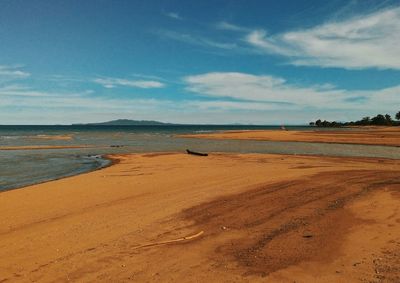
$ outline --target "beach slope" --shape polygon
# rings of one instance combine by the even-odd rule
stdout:
[[[255,154],[210,154],[208,158],[176,153],[152,154],[114,155],[115,164],[102,170],[11,191],[0,193],[0,282],[64,282],[68,281],[85,282],[167,282],[280,282],[353,282],[381,280],[394,281],[399,280],[400,268],[399,256],[400,250],[400,161],[383,159],[349,158]]]

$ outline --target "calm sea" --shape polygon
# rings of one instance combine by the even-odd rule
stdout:
[[[174,136],[178,134],[213,132],[226,130],[261,129],[274,129],[279,130],[279,126],[251,126],[182,125],[178,126],[0,126],[0,146],[33,146],[40,145],[77,146],[84,145],[88,148],[27,150],[0,150],[0,190],[6,190],[93,170],[106,165],[109,162],[100,156],[111,153],[124,153],[166,151],[184,152],[188,148],[194,150],[209,152],[271,153],[296,154],[315,154],[319,155],[381,157],[400,159],[400,148],[392,147],[334,144],[289,142],[244,141],[232,140],[214,140],[179,138]],[[309,130],[309,127],[287,127],[288,129]]]

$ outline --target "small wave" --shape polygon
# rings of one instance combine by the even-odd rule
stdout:
[[[217,130],[198,130],[194,131],[194,133],[205,133],[218,132]]]
[[[37,139],[54,140],[71,140],[73,139],[73,135],[69,134],[70,135],[49,135],[40,134],[33,136],[29,136],[29,138]]]
[[[7,140],[14,140],[24,138],[27,136],[0,136],[0,139]]]
[[[73,135],[49,135],[39,134],[37,135],[12,135],[0,136],[0,139],[4,140],[8,140],[27,139],[33,139],[52,140],[71,140],[73,139]]]

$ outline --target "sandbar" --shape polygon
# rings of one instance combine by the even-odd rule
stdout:
[[[271,141],[302,142],[334,143],[351,144],[377,145],[392,146],[400,147],[400,127],[370,127],[360,128],[362,127],[344,130],[310,130],[306,131],[286,130],[255,130],[233,131],[228,131],[213,133],[192,134],[180,135],[178,137],[189,138],[222,139],[250,140]]]

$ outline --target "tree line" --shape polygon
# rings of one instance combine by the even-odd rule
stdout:
[[[324,120],[323,122],[320,118],[314,122],[309,122],[310,126],[325,127],[330,127],[353,126],[367,126],[371,125],[378,126],[400,126],[400,111],[395,114],[395,120],[388,114],[382,115],[384,114],[379,114],[373,117],[368,117],[370,116],[365,117],[360,120],[356,121],[344,122],[330,121]]]

